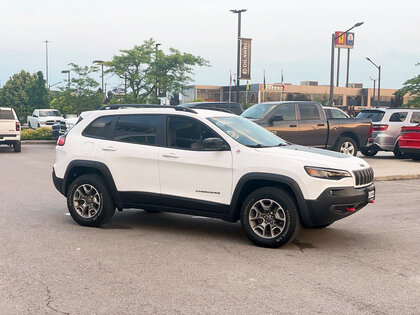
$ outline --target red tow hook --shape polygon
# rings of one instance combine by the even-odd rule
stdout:
[[[372,200],[370,201],[368,202],[370,203],[374,203],[376,201]]]
[[[354,212],[356,209],[353,207],[348,207],[347,210],[349,212]]]

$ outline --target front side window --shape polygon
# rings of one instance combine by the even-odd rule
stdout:
[[[407,116],[408,112],[396,112],[391,115],[389,121],[392,122],[401,122],[405,121],[405,120]]]
[[[203,150],[203,140],[207,138],[221,138],[218,134],[201,122],[195,119],[189,117],[177,116],[169,116],[167,124],[167,141],[168,147],[190,150]]]
[[[92,122],[89,126],[85,128],[82,134],[84,136],[102,139],[107,139],[110,135],[112,130],[111,129],[113,123],[116,117],[117,116],[104,116],[98,118]]]
[[[241,144],[246,146],[258,148],[279,146],[282,145],[288,145],[285,141],[264,128],[256,124],[249,120],[242,117],[230,117],[218,117],[208,118],[208,120],[214,124],[224,132],[230,137]]]
[[[420,112],[413,112],[410,122],[413,123],[420,123]]]
[[[317,106],[313,104],[299,104],[300,120],[319,120],[320,118],[319,112]]]
[[[275,109],[272,117],[277,116],[282,116],[283,119],[281,120],[286,121],[292,121],[296,120],[295,105],[293,104],[284,104],[286,105],[281,105],[276,109]]]
[[[118,141],[137,144],[148,145],[156,145],[156,135],[160,117],[157,115],[124,115],[119,118],[116,123],[115,128],[113,140]]]

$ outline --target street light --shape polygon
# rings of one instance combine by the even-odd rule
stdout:
[[[378,77],[378,94],[377,105],[379,108],[380,104],[380,90],[381,74],[381,66],[376,65],[369,57],[366,57],[366,59],[370,62],[377,68],[379,72]]]
[[[67,79],[68,83],[68,89],[70,89],[70,70],[63,70],[60,72],[64,74],[67,73],[68,77],[68,81]]]
[[[155,62],[157,62],[157,60],[158,48],[161,44],[160,43],[156,43],[155,46]],[[155,94],[157,100],[158,97],[158,81],[156,77],[155,85]],[[156,75],[157,77],[157,63],[156,64]]]
[[[372,78],[372,77],[369,76],[369,77],[373,82],[374,83],[373,88],[373,100],[375,100],[375,94],[376,82],[377,80]]]
[[[94,59],[93,64],[97,65],[101,65],[102,75],[101,73],[102,82],[101,88],[102,86],[102,92],[105,93],[104,90],[104,61],[100,60],[95,60]]]
[[[232,13],[237,14],[238,14],[238,30],[237,49],[237,77],[236,86],[237,84],[236,91],[236,102],[239,102],[239,91],[240,79],[239,81],[240,73],[240,47],[241,27],[241,13],[248,11],[245,9],[242,9],[238,10],[230,10]]]
[[[342,33],[336,37],[334,33],[332,34],[331,49],[331,61],[330,80],[330,89],[329,102],[331,106],[333,103],[334,83],[334,48],[335,40],[340,37],[343,36],[356,27],[358,27],[364,24],[364,22],[358,22],[346,31]]]

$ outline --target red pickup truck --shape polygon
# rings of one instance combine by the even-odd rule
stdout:
[[[398,139],[398,143],[400,151],[409,156],[414,160],[420,160],[420,124],[416,126],[406,127],[401,127],[401,134]]]

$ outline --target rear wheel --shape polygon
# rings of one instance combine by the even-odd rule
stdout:
[[[405,159],[409,158],[409,156],[400,151],[398,141],[394,148],[393,152],[395,157],[398,159]]]
[[[378,152],[379,151],[375,149],[370,147],[371,148],[361,148],[360,151],[364,156],[372,157],[375,156]]]
[[[115,206],[111,197],[109,190],[101,176],[93,174],[87,174],[79,177],[72,182],[69,188],[67,196],[67,203],[69,212],[74,220],[81,225],[86,226],[97,227],[106,223],[111,219],[115,212]]]
[[[13,144],[14,152],[21,152],[21,141],[17,141],[19,142],[16,142]]]
[[[340,137],[337,142],[336,147],[336,151],[347,155],[356,156],[357,154],[358,148],[357,144],[352,138],[346,137]]]
[[[275,187],[266,187],[255,190],[245,200],[242,206],[241,213],[241,221],[242,227],[247,237],[254,243],[259,246],[272,248],[276,248],[286,244],[294,239],[300,230],[300,221],[296,205],[292,197],[285,190]]]

